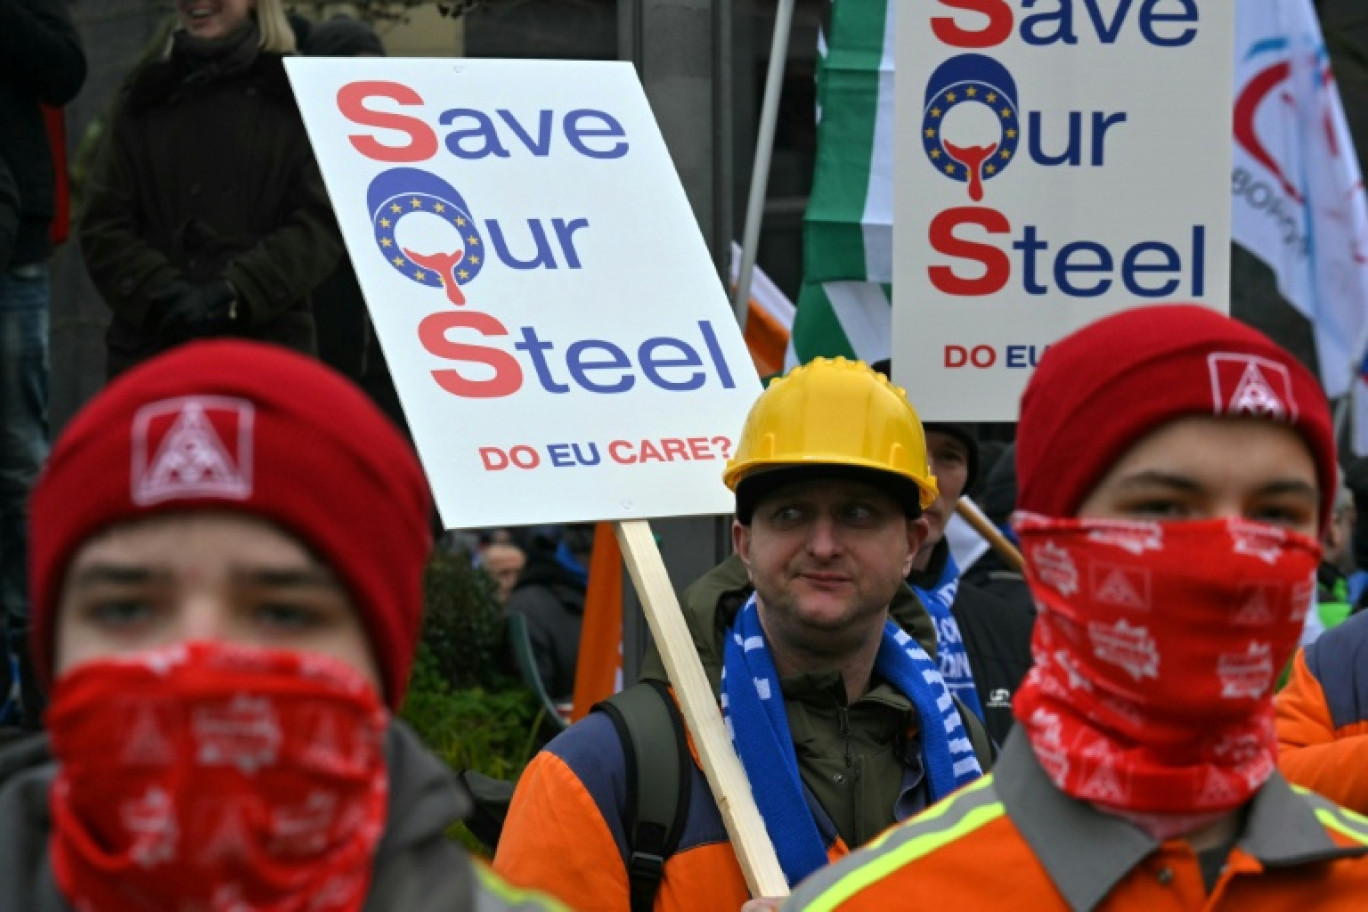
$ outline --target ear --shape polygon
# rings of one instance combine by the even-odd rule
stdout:
[[[902,576],[906,577],[911,571],[915,558],[922,545],[930,535],[929,521],[922,515],[915,519],[906,519],[906,526],[908,551],[903,560]]]
[[[739,555],[742,561],[746,565],[749,577],[750,565],[751,527],[742,524],[734,519],[732,529],[733,551]]]

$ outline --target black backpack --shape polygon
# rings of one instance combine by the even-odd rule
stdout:
[[[665,683],[646,679],[593,706],[593,711],[606,713],[616,729],[625,755],[626,805],[623,823],[629,848],[628,869],[631,912],[651,912],[667,859],[678,849],[691,799],[693,761],[688,748],[682,717]],[[490,849],[496,848],[515,784],[468,770],[459,774],[474,802],[475,810],[465,822],[469,830]],[[642,775],[649,769],[649,783]]]

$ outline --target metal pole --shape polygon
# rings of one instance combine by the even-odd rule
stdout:
[[[775,23],[755,152],[742,246],[742,257],[734,300],[734,310],[738,324],[744,333],[747,321],[748,305],[772,154],[773,141],[795,0],[779,0],[776,10]]]

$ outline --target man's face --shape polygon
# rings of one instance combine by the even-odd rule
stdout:
[[[931,551],[944,537],[946,526],[954,512],[957,502],[963,493],[968,476],[969,462],[969,450],[957,436],[936,430],[926,430],[926,438],[928,460],[939,489],[939,495],[935,501],[925,512],[929,527],[929,533],[917,556],[916,565],[923,568],[929,560]]]
[[[1133,445],[1095,487],[1076,512],[1079,517],[1157,520],[1194,520],[1218,518],[1238,518],[1266,522],[1317,538],[1320,501],[1316,468],[1311,452],[1298,434],[1286,426],[1249,418],[1187,417],[1167,423]]]
[[[757,592],[761,621],[769,637],[805,654],[837,658],[883,626],[887,607],[911,567],[912,558],[927,533],[925,519],[909,520],[895,499],[872,485],[854,481],[813,479],[796,482],[776,490],[757,505],[750,525],[733,524],[734,546],[746,565]]]
[[[114,526],[85,542],[71,560],[63,580],[55,631],[55,668],[58,675],[89,660],[133,653],[190,640],[212,641],[322,653],[347,662],[380,689],[380,678],[361,619],[346,590],[328,567],[319,562],[298,540],[264,520],[239,514],[204,512],[166,515]]]
[[[517,582],[520,573],[526,561],[525,553],[519,548],[511,544],[495,542],[485,547],[481,554],[481,561],[487,572],[497,585],[499,602],[506,602]]]

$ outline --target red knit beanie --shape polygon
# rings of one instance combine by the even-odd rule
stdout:
[[[199,510],[237,511],[271,521],[303,542],[340,577],[360,611],[389,705],[399,707],[420,633],[424,567],[431,547],[430,498],[425,478],[407,442],[356,387],[318,362],[280,347],[234,340],[216,340],[183,345],[120,376],[78,414],[59,439],[33,493],[30,505],[31,650],[42,683],[51,684],[56,613],[67,565],[79,547],[99,531],[118,523],[157,515]]]
[[[1253,328],[1195,304],[1138,307],[1098,320],[1048,347],[1023,395],[1017,440],[1018,508],[1054,517],[1071,517],[1114,463],[1140,438],[1175,418],[1192,415],[1264,417],[1290,426],[1304,439],[1316,463],[1322,497],[1321,522],[1328,522],[1336,483],[1336,460],[1333,427],[1326,399],[1315,377],[1286,351]]]

